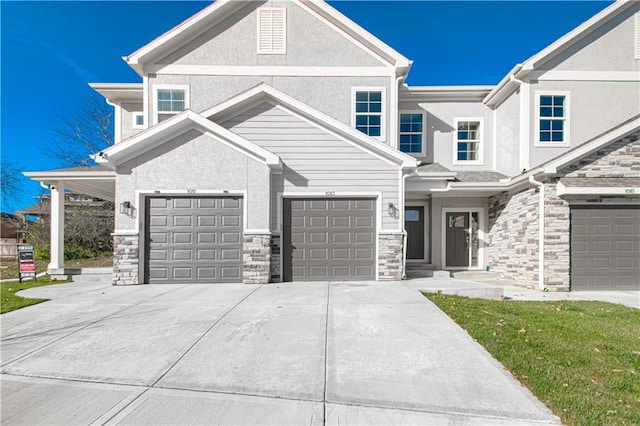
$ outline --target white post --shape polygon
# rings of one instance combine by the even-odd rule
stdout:
[[[50,256],[50,262],[48,266],[48,271],[49,275],[64,275],[64,218],[65,220],[64,205],[65,199],[63,182],[54,182],[51,186],[51,192],[50,205],[51,211],[50,218],[51,222]]]

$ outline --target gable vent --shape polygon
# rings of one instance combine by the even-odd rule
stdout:
[[[286,53],[286,8],[263,8],[258,9],[258,54],[282,54]]]

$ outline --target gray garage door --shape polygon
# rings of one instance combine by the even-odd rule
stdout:
[[[197,283],[242,282],[242,199],[229,197],[151,197],[146,199],[147,248],[146,253],[146,278],[149,283]]]
[[[376,255],[375,250],[375,199],[285,199],[284,203],[282,244],[283,248],[283,281],[352,280],[363,280],[374,279]]]
[[[640,289],[640,206],[577,206],[571,208],[571,290],[613,290]]]

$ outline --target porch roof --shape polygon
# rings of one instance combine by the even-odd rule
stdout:
[[[75,192],[92,196],[109,201],[115,201],[115,171],[101,165],[95,166],[77,167],[44,171],[24,172],[24,175],[44,185],[58,185]]]

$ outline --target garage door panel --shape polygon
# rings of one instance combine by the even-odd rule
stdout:
[[[374,279],[375,269],[375,201],[359,199],[284,199],[283,229],[283,277],[285,281],[298,280],[337,280]]]
[[[146,203],[148,236],[146,262],[147,280],[152,283],[163,282],[209,283],[214,282],[240,282],[242,274],[242,202],[241,198],[205,197],[149,197]]]
[[[640,289],[640,206],[573,206],[571,210],[571,289],[576,290],[617,290]]]

